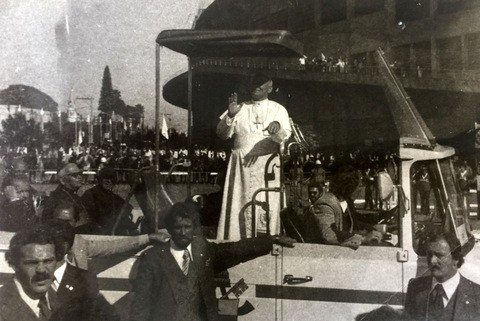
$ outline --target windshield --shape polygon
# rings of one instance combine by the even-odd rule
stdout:
[[[459,187],[451,159],[446,159],[415,162],[410,172],[412,186],[411,187],[412,212],[414,233],[414,249],[419,254],[423,254],[422,244],[422,240],[427,234],[434,233],[448,232],[456,234],[462,245],[466,244],[468,240],[470,230],[468,225],[466,203],[465,197]]]

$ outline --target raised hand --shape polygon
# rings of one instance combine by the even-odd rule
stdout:
[[[10,185],[7,185],[4,190],[4,194],[8,201],[11,202],[12,202],[19,199],[19,197],[14,186]]]
[[[238,105],[238,97],[237,93],[234,92],[234,93],[230,95],[229,99],[228,114],[229,117],[232,118],[239,112],[242,106],[243,105]]]

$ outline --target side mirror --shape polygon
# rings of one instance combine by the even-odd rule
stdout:
[[[384,201],[391,197],[394,191],[394,185],[392,180],[390,176],[387,172],[379,172],[377,178],[377,186],[378,194],[381,200]]]

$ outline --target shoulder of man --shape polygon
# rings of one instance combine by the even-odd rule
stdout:
[[[416,292],[422,289],[431,287],[432,281],[432,277],[430,276],[423,276],[421,277],[413,278],[409,280],[408,285],[408,292],[412,291]]]
[[[150,260],[167,254],[170,253],[170,242],[167,242],[163,243],[159,243],[154,245],[150,248],[146,250],[142,253],[141,258],[144,260]]]
[[[480,299],[480,284],[474,282],[461,275],[460,283],[459,286],[467,287],[473,290],[478,297],[479,301]],[[478,303],[480,304],[480,300]]]
[[[340,202],[337,197],[333,194],[329,192],[325,192],[313,205],[314,207],[327,206],[328,206],[335,210],[341,210],[340,203]]]

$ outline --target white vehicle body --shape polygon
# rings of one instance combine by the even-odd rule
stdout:
[[[431,148],[420,148],[401,142],[398,152],[399,157],[395,199],[399,210],[394,220],[396,230],[392,233],[389,246],[362,246],[355,250],[344,246],[297,243],[294,249],[275,247],[271,254],[239,265],[228,270],[228,282],[232,285],[243,278],[249,287],[239,299],[238,319],[245,321],[298,321],[319,320],[352,321],[358,315],[384,305],[402,308],[410,279],[428,273],[426,258],[418,255],[418,241],[416,232],[422,229],[433,229],[455,233],[462,243],[466,245],[470,230],[466,210],[454,175],[451,159],[455,152],[452,148],[436,145]],[[132,284],[136,277],[138,254],[132,257],[118,256],[92,259],[88,267],[98,275],[101,291],[125,318],[128,313]],[[417,162],[426,165],[432,177],[433,211],[432,218],[418,216],[417,207],[412,201],[413,189],[412,174]],[[460,271],[466,277],[480,284],[480,253],[477,245],[466,257],[466,262]],[[4,260],[4,253],[7,249],[11,235],[0,235],[0,279],[2,283],[14,273]],[[441,215],[441,222],[434,221],[435,214]],[[407,118],[408,114],[403,110],[400,116]],[[413,106],[406,106],[406,111]],[[403,119],[407,124],[410,119]],[[222,294],[219,288],[218,297]]]

